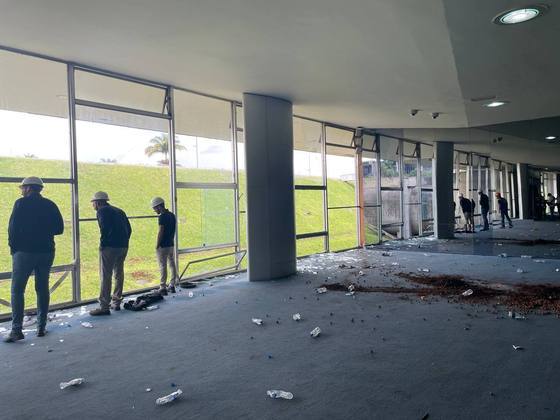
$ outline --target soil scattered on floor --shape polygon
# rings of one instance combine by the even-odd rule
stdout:
[[[396,275],[412,283],[410,287],[402,286],[365,286],[352,283],[345,284],[339,283],[325,284],[321,285],[332,291],[342,291],[347,292],[350,285],[354,286],[353,291],[358,292],[404,294],[414,294],[422,297],[429,296],[447,297],[451,302],[496,305],[501,305],[509,309],[514,309],[520,312],[532,312],[544,314],[552,313],[560,314],[560,287],[547,284],[532,285],[522,284],[518,285],[490,284],[477,280],[467,279],[459,275],[418,275],[410,273],[399,273]],[[462,294],[471,288],[472,294],[466,296]]]

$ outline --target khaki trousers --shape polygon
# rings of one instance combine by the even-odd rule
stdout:
[[[177,279],[177,268],[175,263],[174,254],[174,247],[161,247],[156,250],[159,265],[160,269],[160,287],[166,287],[168,274],[167,269],[167,265],[168,263],[171,271],[171,277],[170,286],[175,286]]]
[[[111,302],[111,290],[113,273],[115,278],[115,283],[112,298],[113,304],[120,304],[122,300],[122,296],[124,280],[124,262],[127,256],[128,248],[116,248],[106,247],[99,250],[101,287],[99,299],[100,307],[103,309],[109,309]]]

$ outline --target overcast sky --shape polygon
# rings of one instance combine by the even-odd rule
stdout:
[[[0,156],[22,157],[27,154],[31,154],[40,159],[69,159],[68,121],[64,119],[17,112],[0,110]],[[152,138],[162,134],[161,132],[78,120],[76,130],[78,159],[82,162],[100,163],[102,159],[115,159],[117,163],[129,164],[157,165],[163,155],[146,156],[145,150]],[[232,170],[231,142],[180,135],[176,137],[186,149],[177,153],[177,161],[182,167],[191,168]],[[321,154],[298,151],[294,151],[294,166],[296,175],[321,176]],[[340,156],[328,156],[329,176],[338,178],[354,174],[354,159]],[[244,170],[244,145],[240,142],[239,151],[239,168]]]

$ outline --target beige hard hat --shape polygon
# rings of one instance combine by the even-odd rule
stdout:
[[[20,186],[24,186],[33,185],[43,186],[43,182],[39,177],[31,176],[23,179],[20,185]]]
[[[160,197],[153,197],[151,201],[151,207],[154,208],[160,205],[164,204],[164,199]]]
[[[91,198],[92,203],[94,201],[109,201],[109,197],[107,193],[102,191],[99,191],[94,194],[92,200]]]

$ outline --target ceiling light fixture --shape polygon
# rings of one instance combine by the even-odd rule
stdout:
[[[547,140],[554,140],[558,137],[556,136],[548,136],[544,138]]]
[[[502,106],[508,103],[507,101],[493,101],[491,102],[484,105],[484,106],[489,108],[493,108]]]
[[[529,21],[545,14],[549,10],[549,6],[545,4],[536,4],[534,5],[530,5],[520,8],[511,9],[503,12],[499,14],[493,18],[492,22],[499,25],[511,25]]]

